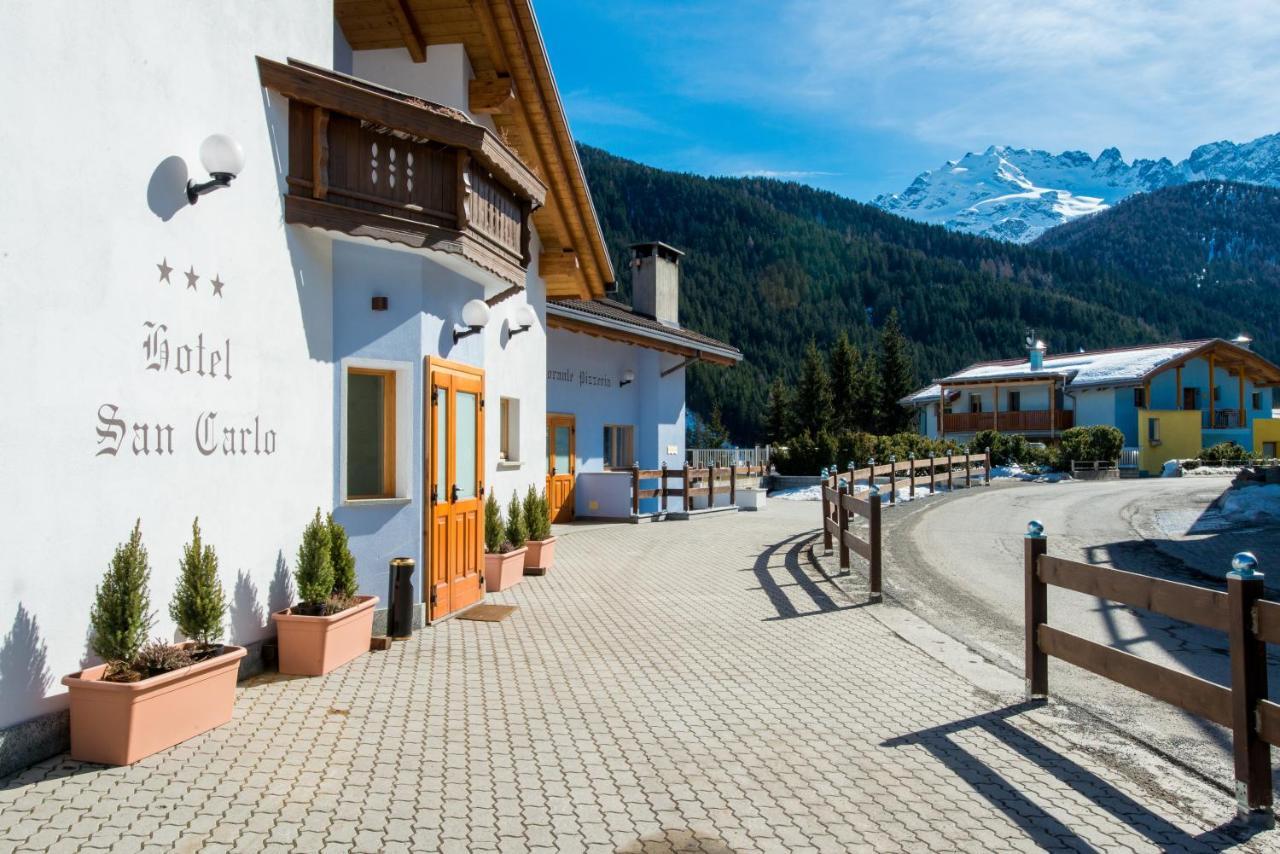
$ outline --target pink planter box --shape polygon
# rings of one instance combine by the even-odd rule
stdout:
[[[525,558],[527,546],[504,554],[498,553],[485,553],[485,580],[487,592],[499,592],[508,588],[522,580],[524,572]]]
[[[230,721],[233,713],[239,660],[247,654],[245,648],[225,645],[223,655],[181,669],[133,683],[102,682],[107,665],[101,664],[61,678],[61,683],[69,688],[71,731],[71,755],[74,760],[112,765],[128,765]]]
[[[358,605],[331,616],[309,616],[293,614],[290,608],[273,614],[278,633],[279,669],[280,674],[314,676],[323,675],[349,662],[369,650],[372,633],[373,611],[379,599],[375,596],[357,596]]]
[[[524,562],[524,575],[544,575],[553,565],[555,546],[557,538],[553,536],[541,541],[529,540],[526,546],[527,550]]]

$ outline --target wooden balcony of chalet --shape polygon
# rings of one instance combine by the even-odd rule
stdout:
[[[461,112],[326,69],[291,60],[286,64],[258,57],[261,84],[289,98],[289,168],[284,221],[454,254],[516,286],[523,286],[530,259],[531,212],[544,203],[548,188],[503,141]]]
[[[983,430],[997,430],[1004,432],[1030,434],[1059,432],[1074,426],[1074,412],[1070,410],[1041,411],[959,412],[943,413],[945,434],[973,433]]]

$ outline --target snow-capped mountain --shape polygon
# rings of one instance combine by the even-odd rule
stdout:
[[[1108,148],[1095,159],[1082,151],[1068,151],[1055,156],[1045,151],[993,146],[981,153],[971,153],[938,169],[922,173],[904,192],[879,196],[873,203],[883,209],[915,220],[944,225],[949,229],[1015,242],[1028,242],[1054,226],[1107,208],[1130,194],[1203,179],[1216,179],[1280,186],[1280,132],[1241,144],[1223,141],[1200,146],[1186,159],[1176,164],[1165,158],[1157,160],[1140,159],[1127,163],[1116,148]]]

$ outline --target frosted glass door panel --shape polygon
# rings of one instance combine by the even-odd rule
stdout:
[[[449,397],[447,388],[437,387],[435,391],[436,396],[435,405],[436,417],[435,422],[435,497],[437,502],[449,501],[448,467],[447,469],[448,451]]]
[[[471,392],[458,391],[456,397],[457,409],[455,442],[456,446],[455,468],[458,499],[475,498],[478,490],[477,473],[477,395]]]

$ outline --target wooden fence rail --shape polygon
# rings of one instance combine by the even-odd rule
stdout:
[[[869,485],[878,478],[888,478],[889,493],[888,500],[891,505],[897,503],[898,481],[905,480],[908,484],[910,498],[914,498],[919,487],[944,484],[952,490],[958,480],[966,487],[972,486],[975,480],[989,486],[991,477],[990,453],[973,454],[967,453],[919,459],[893,460],[877,464],[872,460],[868,466],[861,468],[849,467],[846,471],[828,470],[825,484],[836,490],[840,479],[847,479],[851,486],[865,480]]]
[[[823,484],[822,491],[824,511],[823,529],[824,545],[827,551],[832,551],[833,540],[838,544],[840,568],[850,569],[850,551],[854,552],[869,562],[869,584],[871,601],[882,601],[882,555],[881,502],[874,490],[867,500],[850,495],[848,483],[840,483],[836,490]],[[861,517],[868,520],[868,530],[867,539],[861,539],[850,530],[852,517]],[[834,508],[833,514],[828,508]]]
[[[1264,600],[1264,576],[1256,571],[1257,559],[1246,551],[1235,556],[1225,592],[1049,556],[1042,525],[1031,522],[1024,543],[1025,615],[1025,674],[1028,699],[1046,699],[1048,694],[1048,658],[1057,658],[1231,729],[1238,812],[1249,822],[1274,827],[1270,745],[1280,745],[1280,706],[1268,700],[1266,643],[1280,643],[1280,603]],[[1230,652],[1230,685],[1223,685],[1154,663],[1118,649],[1058,629],[1048,624],[1047,591],[1050,586],[1073,590],[1226,633]]]
[[[631,512],[633,516],[640,516],[640,500],[659,498],[659,512],[668,513],[670,497],[682,497],[685,511],[692,509],[692,498],[706,496],[708,508],[714,505],[716,495],[728,494],[730,506],[735,506],[737,502],[737,488],[741,480],[762,477],[768,473],[766,466],[738,466],[693,468],[686,464],[680,468],[668,468],[665,463],[658,469],[642,469],[637,465],[630,468],[631,480]],[[641,488],[641,481],[658,481],[657,487]],[[679,485],[673,487],[671,481]]]

